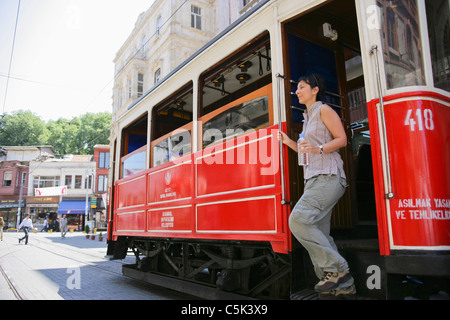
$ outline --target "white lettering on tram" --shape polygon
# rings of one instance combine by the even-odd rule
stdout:
[[[406,219],[415,220],[450,220],[450,210],[446,209],[450,209],[450,199],[443,199],[437,198],[433,199],[425,198],[427,199],[417,198],[415,199],[400,199],[398,202],[398,208],[401,210],[395,210],[395,217],[399,220],[408,220]]]

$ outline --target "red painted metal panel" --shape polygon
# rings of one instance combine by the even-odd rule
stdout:
[[[134,211],[136,212],[131,212],[116,214],[116,222],[115,220],[116,231],[121,232],[138,231],[142,232],[145,231],[145,211]]]
[[[192,167],[192,161],[188,156],[188,161],[173,165],[171,167],[161,170],[148,173],[148,183],[149,189],[148,199],[149,203],[154,203],[170,201],[183,199],[192,198],[193,194]]]
[[[197,185],[197,196],[213,195],[226,192],[247,190],[256,188],[267,187],[274,187],[276,183],[275,179],[279,169],[279,150],[277,141],[275,136],[277,131],[275,128],[261,130],[216,146],[206,149],[195,157]]]
[[[133,207],[145,205],[146,201],[146,181],[145,176],[141,175],[130,179],[129,179],[119,183],[116,188],[116,192],[117,209]]]
[[[228,240],[268,241],[272,243],[275,251],[287,253],[290,248],[290,236],[287,224],[289,207],[281,205],[281,184],[279,158],[279,143],[276,137],[278,127],[272,127],[242,136],[212,147],[213,150],[222,150],[224,163],[208,162],[212,156],[201,151],[197,153],[146,171],[139,175],[116,184],[115,237],[122,235],[154,237],[162,237]],[[233,158],[226,158],[230,156],[230,149],[234,151]]]
[[[193,207],[190,205],[176,208],[167,208],[148,210],[148,228],[149,232],[155,231],[160,232],[162,231],[167,232],[192,232],[192,221]]]
[[[198,232],[253,232],[276,233],[277,229],[276,220],[276,210],[275,197],[270,198],[242,200],[230,202],[218,203],[212,203],[198,206],[196,215]]]
[[[448,167],[450,160],[450,150],[447,145],[450,140],[450,108],[443,103],[450,103],[450,99],[434,93],[416,92],[386,98],[385,112],[386,130],[390,156],[389,160],[394,198],[388,201],[388,209],[386,203],[383,179],[379,137],[377,128],[375,101],[369,104],[372,146],[374,159],[374,171],[381,250],[383,254],[390,254],[390,249],[425,249],[429,248],[435,250],[450,246],[450,171]]]
[[[439,102],[419,99],[390,104],[385,108],[387,137],[390,150],[390,161],[392,165],[392,180],[395,197],[390,203],[393,244],[399,246],[450,246],[450,150],[448,146],[450,139],[450,109]]]

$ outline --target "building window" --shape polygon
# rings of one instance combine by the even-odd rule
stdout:
[[[60,176],[38,176],[33,178],[33,184],[34,188],[41,188],[58,187],[60,184]]]
[[[85,189],[92,189],[92,176],[90,175],[86,178]]]
[[[26,172],[22,172],[22,177],[21,186],[25,186],[24,187],[26,186],[27,173]]]
[[[99,175],[98,178],[98,192],[106,192],[107,190],[107,184],[108,176],[106,175]]]
[[[143,95],[144,87],[144,75],[142,73],[138,73],[138,85],[137,96],[138,98],[142,96]]]
[[[128,98],[129,100],[132,96],[132,83],[131,79],[128,79],[128,86],[127,84],[128,90]]]
[[[200,30],[202,30],[201,8],[191,5],[191,27]]]
[[[110,153],[108,152],[100,152],[99,155],[99,159],[98,168],[103,168],[101,169],[108,168],[109,168],[109,159]]]
[[[12,172],[10,171],[6,171],[8,172],[4,172],[3,183],[3,187],[7,187],[11,186],[12,182]]]
[[[66,175],[65,178],[65,186],[67,186],[67,189],[71,189],[72,187],[72,176],[70,175]]]
[[[160,32],[162,24],[162,19],[161,15],[159,16],[158,17],[156,23],[156,36],[159,36],[160,34]]]
[[[119,110],[122,105],[122,87],[118,87],[117,90],[117,107]]]
[[[82,176],[80,175],[76,175],[75,178],[75,189],[81,189],[82,185]]]
[[[145,34],[142,38],[141,43],[141,48],[140,55],[141,53],[141,58],[145,59],[146,55],[146,44],[147,42]]]
[[[161,73],[161,69],[158,69],[155,73],[154,77],[154,81],[155,85],[159,83],[160,81]]]

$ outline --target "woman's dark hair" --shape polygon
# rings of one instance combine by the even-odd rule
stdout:
[[[319,87],[319,91],[317,95],[317,100],[321,99],[324,93],[326,88],[326,84],[325,81],[321,75],[317,74],[310,74],[312,75],[308,75],[300,77],[298,81],[299,82],[303,81],[310,85],[313,90],[315,87]]]

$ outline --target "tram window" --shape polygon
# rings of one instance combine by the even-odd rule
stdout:
[[[203,126],[203,147],[219,141],[245,132],[266,125],[270,123],[268,95],[242,103],[228,109],[207,121]]]
[[[146,161],[146,153],[148,147],[144,146],[131,153],[126,156],[122,157],[121,162],[122,174],[122,178],[135,174],[142,171],[146,169],[145,167]]]
[[[436,87],[450,92],[450,5],[448,0],[435,0],[431,1],[426,1],[426,10],[430,43],[432,65],[435,88]]]
[[[154,107],[153,111],[152,122],[151,161],[151,167],[158,166],[168,162],[173,161],[192,152],[192,147],[193,107],[193,94],[192,81],[178,90]]]
[[[381,30],[383,41],[383,51],[387,82],[388,89],[408,86],[425,85],[425,77],[422,50],[422,42],[420,34],[417,0],[390,1],[386,0],[378,0],[378,5],[381,7],[383,26]]]
[[[122,131],[122,146],[120,162],[121,167],[120,172],[122,178],[146,169],[147,131],[148,116],[145,114],[140,118]]]
[[[204,116],[249,94],[267,85],[273,81],[271,76],[272,70],[271,52],[269,35],[266,33],[260,36],[237,52],[217,64],[202,75],[201,82],[201,92],[203,92],[201,99],[201,107],[199,111],[200,116]]]
[[[167,137],[163,137],[160,142],[156,141],[152,148],[153,152],[153,167],[175,160],[183,156],[191,153],[191,130],[180,129],[175,131],[174,133]]]

